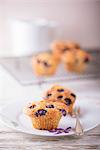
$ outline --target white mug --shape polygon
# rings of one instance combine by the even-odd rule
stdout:
[[[12,52],[14,56],[25,56],[30,55],[35,53],[44,51],[48,50],[51,42],[55,39],[56,33],[56,24],[54,22],[50,22],[45,20],[41,20],[32,22],[32,21],[13,20],[11,26],[11,38],[12,48]]]

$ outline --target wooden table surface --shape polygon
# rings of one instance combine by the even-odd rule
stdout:
[[[85,150],[90,149],[94,150],[97,149],[99,150],[100,148],[100,125],[94,129],[88,132],[84,135],[80,137],[76,136],[60,137],[53,138],[47,137],[44,138],[44,137],[35,136],[27,134],[24,134],[13,130],[6,127],[2,125],[0,125],[0,150],[52,150]]]

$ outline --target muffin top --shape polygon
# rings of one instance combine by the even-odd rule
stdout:
[[[79,49],[78,51],[75,49],[71,50],[73,51],[68,51],[63,55],[62,59],[64,63],[69,64],[73,64],[86,63],[90,62],[91,57],[89,53],[83,50]]]
[[[48,102],[44,100],[41,101],[37,103],[33,103],[33,102],[27,105],[24,109],[24,113],[29,116],[31,117],[35,117],[46,116],[44,117],[48,116],[49,117],[53,115],[53,116],[58,113],[58,115],[62,116],[66,116],[67,114],[67,112],[66,105],[62,103],[52,102]]]
[[[55,51],[56,51],[56,50],[60,52],[58,53],[64,53],[62,52],[66,51],[66,46],[65,41],[54,41],[51,45],[51,49]]]
[[[48,101],[42,100],[44,101],[40,101],[40,104],[45,106],[45,107],[49,109],[53,108],[51,109],[56,109],[60,111],[64,117],[65,116],[66,116],[68,112],[66,105],[63,103],[55,101],[56,102]]]
[[[23,110],[24,114],[29,115],[27,116],[32,116],[33,111],[34,113],[34,109],[37,105],[38,107],[38,103],[30,102],[32,103],[28,103],[27,106],[25,106]]]
[[[54,57],[51,53],[42,53],[40,54],[35,57],[33,57],[33,65],[35,63],[37,65],[41,66],[45,68],[49,68],[55,65],[56,65],[56,61]]]
[[[66,45],[67,49],[70,49],[68,50],[73,49],[79,49],[80,47],[81,46],[77,43],[72,41],[66,41]]]
[[[79,49],[80,48],[79,44],[72,41],[56,41],[51,44],[51,49],[56,53],[62,54],[69,50],[75,49]]]
[[[75,102],[76,96],[72,91],[68,89],[63,87],[63,86],[56,85],[52,87],[50,87],[52,88],[48,90],[44,95],[45,100],[50,101],[62,102],[66,104],[68,106],[69,106]]]

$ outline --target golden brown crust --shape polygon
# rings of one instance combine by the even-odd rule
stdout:
[[[53,75],[56,71],[58,63],[57,61],[56,63],[56,60],[52,54],[48,53],[42,53],[40,54],[35,57],[33,57],[32,62],[32,66],[35,74],[39,76],[44,75]]]
[[[57,60],[58,58],[59,63],[60,62],[63,54],[67,51],[75,49],[79,49],[80,48],[79,44],[72,41],[54,41],[51,45],[51,49],[53,53],[53,55],[54,55]]]
[[[51,49],[54,56],[58,61],[59,63],[61,61],[61,57],[65,50],[66,46],[65,42],[63,41],[54,41],[51,45]]]
[[[37,107],[38,103],[30,102],[32,103],[28,103],[23,109],[24,114],[25,114],[31,117],[34,112],[34,109],[36,105]]]
[[[66,41],[66,45],[67,49],[71,49],[69,50],[74,49],[80,49],[80,45],[78,43],[71,41]]]
[[[51,102],[58,102],[66,104],[66,108],[68,113],[72,113],[73,109],[73,106],[75,102],[76,96],[72,91],[68,89],[63,87],[63,86],[56,85],[52,87],[45,93],[44,97],[46,101]]]
[[[68,110],[65,104],[66,103],[64,103],[57,101],[51,101],[53,100],[49,101],[44,99],[43,101],[40,101],[40,105],[42,106],[46,106],[44,107],[51,105],[55,106],[53,107],[59,110],[60,109],[65,109],[66,113],[68,113]]]
[[[64,63],[65,69],[69,71],[81,73],[81,72],[85,71],[87,66],[91,59],[91,58],[90,54],[83,50],[79,49],[78,51],[75,49],[72,50],[74,51],[69,51],[64,54],[62,58],[62,60]]]

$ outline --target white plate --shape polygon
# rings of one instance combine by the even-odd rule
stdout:
[[[68,132],[70,133],[65,133],[59,134],[51,133],[48,131],[38,130],[33,128],[31,123],[30,118],[24,115],[22,111],[24,106],[29,102],[27,101],[23,100],[25,101],[18,101],[3,108],[1,112],[6,118],[2,116],[0,118],[3,123],[9,127],[25,133],[36,135],[45,136],[60,136],[71,135],[75,133],[72,131]],[[94,100],[94,102],[89,100],[85,98],[81,98],[80,100],[77,100],[77,104],[76,105],[80,106],[81,110],[81,114],[80,119],[84,129],[84,131],[88,131],[88,130],[92,129],[98,125],[99,125],[100,121],[100,117],[99,116],[100,112],[100,108],[97,106],[96,105]],[[69,116],[62,118],[59,124],[59,127],[64,128],[66,128],[70,126],[73,128],[75,127],[75,118],[72,118]],[[17,121],[18,125],[19,126],[15,127],[8,121],[10,120]]]

